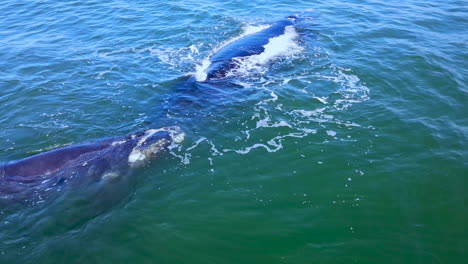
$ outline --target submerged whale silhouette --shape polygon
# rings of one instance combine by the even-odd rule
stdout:
[[[265,51],[264,46],[269,43],[270,39],[280,36],[285,34],[286,27],[295,25],[297,17],[295,16],[289,16],[288,18],[279,21],[267,28],[260,31],[241,38],[225,46],[210,58],[209,57],[210,64],[206,71],[206,81],[212,80],[223,79],[229,71],[237,66],[236,60],[240,58],[260,54]]]
[[[157,129],[152,129],[122,137],[98,140],[93,142],[68,146],[60,148],[15,161],[8,162],[0,166],[0,197],[14,196],[21,193],[38,192],[70,182],[74,183],[93,182],[112,180],[126,175],[134,168],[140,167],[146,164],[165,150],[173,143],[183,142],[184,136],[179,127],[165,127]]]

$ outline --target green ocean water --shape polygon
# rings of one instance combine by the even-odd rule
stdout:
[[[106,192],[94,208],[86,205],[92,202],[84,189],[36,204],[7,204],[0,209],[0,263],[465,263],[467,258],[468,242],[467,178],[468,172],[467,1],[432,2],[417,0],[394,2],[376,0],[356,1],[142,1],[3,1],[0,8],[0,161],[10,161],[62,146],[106,137],[126,135],[138,130],[175,124],[184,130],[187,138],[180,148],[173,149],[162,158],[135,172],[136,186]],[[237,86],[218,87],[194,104],[176,106],[170,114],[160,111],[167,98],[177,97],[176,89],[221,45],[254,27],[271,23],[312,7],[314,20],[297,30],[296,50],[237,78]]]

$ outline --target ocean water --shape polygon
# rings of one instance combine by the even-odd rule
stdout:
[[[187,135],[184,144],[134,174],[137,183],[126,188],[106,190],[99,196],[88,195],[88,189],[58,191],[56,197],[31,203],[11,202],[0,207],[0,263],[425,263],[462,263],[467,260],[468,240],[467,180],[468,174],[468,33],[468,5],[466,1],[381,0],[319,1],[160,1],[126,0],[96,1],[2,0],[0,7],[0,161],[15,160],[58,147],[105,137],[125,135],[139,130],[167,125],[179,125]],[[242,62],[242,67],[230,73],[232,81],[227,83],[188,85],[190,78],[202,80],[208,57],[231,41],[261,29],[285,17],[311,8],[307,22],[270,43],[266,53]]]

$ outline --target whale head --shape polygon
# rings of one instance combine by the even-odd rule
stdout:
[[[157,129],[149,129],[145,131],[131,136],[131,138],[135,143],[132,150],[130,152],[128,158],[129,165],[132,167],[140,167],[150,160],[156,157],[160,153],[168,149],[170,145],[176,144],[180,144],[184,139],[184,134],[179,127],[174,126],[170,127],[165,127]]]

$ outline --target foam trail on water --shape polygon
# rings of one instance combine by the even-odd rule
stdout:
[[[276,152],[282,149],[283,149],[282,141],[287,138],[302,138],[306,136],[311,133],[315,133],[315,130],[308,130],[310,131],[296,132],[295,132],[284,135],[277,136],[267,141],[267,144],[260,143],[256,143],[251,146],[239,150],[229,149],[223,149],[224,152],[235,152],[239,154],[247,154],[252,150],[258,148],[263,148],[267,151],[271,153],[272,152]]]

